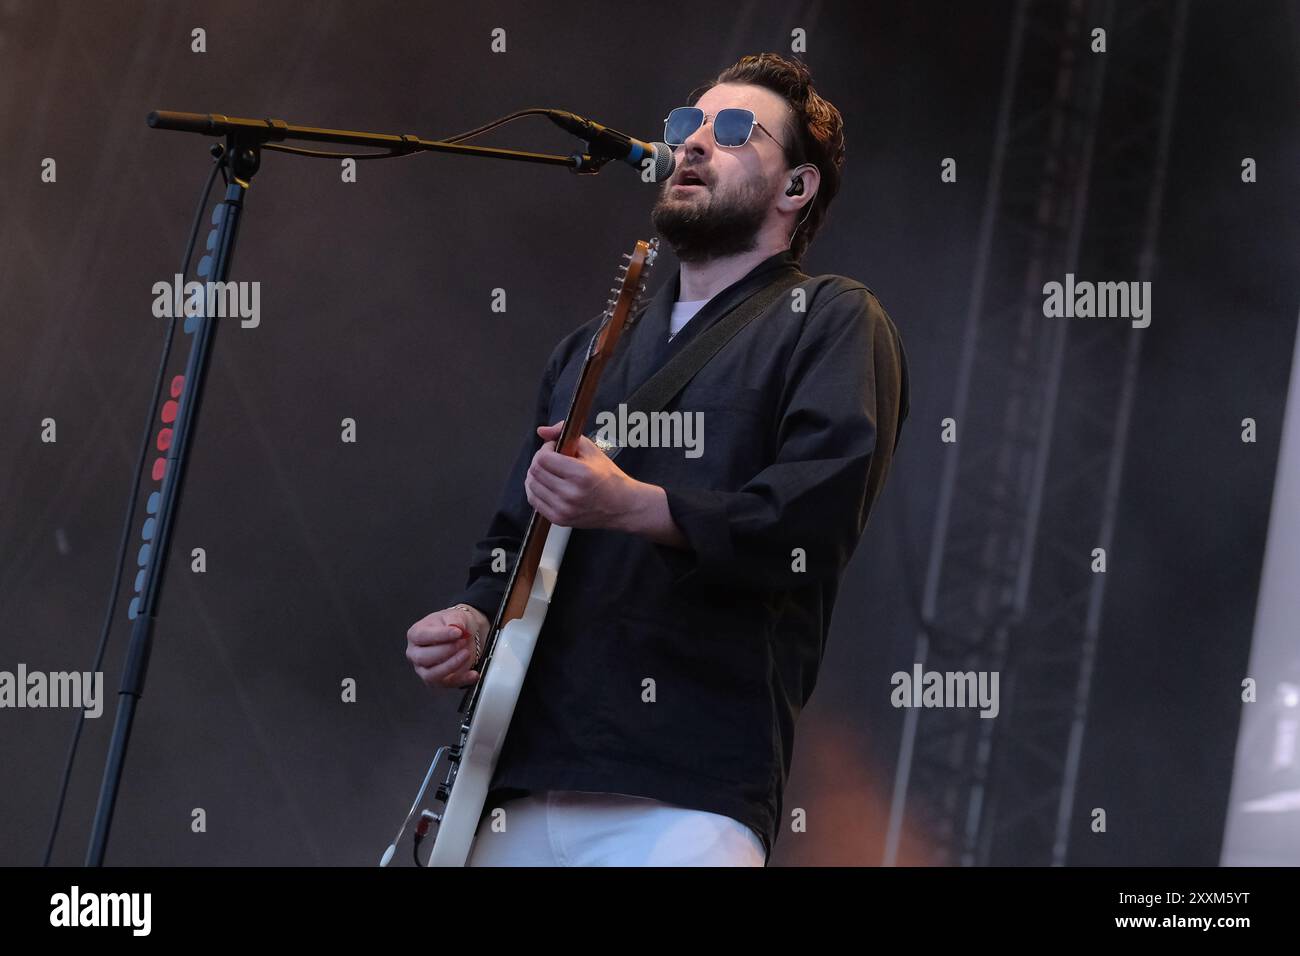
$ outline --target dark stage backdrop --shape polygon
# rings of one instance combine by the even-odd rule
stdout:
[[[0,669],[85,670],[91,663],[165,322],[152,316],[152,284],[175,273],[207,163],[207,139],[146,128],[151,108],[279,118],[308,125],[447,136],[527,106],[564,107],[651,140],[692,88],[747,52],[789,52],[792,29],[806,29],[816,87],[844,113],[848,147],[844,187],[803,265],[809,274],[843,273],[872,287],[900,328],[911,364],[912,412],[893,473],[846,576],[818,689],[802,718],[785,808],[807,808],[809,832],[780,837],[773,864],[879,864],[904,712],[890,706],[890,674],[910,668],[943,452],[939,421],[950,415],[1011,16],[1011,3],[637,5],[191,2],[103,4],[9,0],[0,14]],[[146,694],[139,711],[108,857],[114,864],[373,864],[390,839],[437,744],[451,739],[458,693],[427,690],[404,660],[405,629],[454,594],[524,430],[545,358],[561,335],[601,310],[619,255],[650,234],[654,190],[620,167],[586,179],[558,169],[426,155],[359,165],[357,183],[342,183],[338,163],[267,153],[250,195],[232,278],[261,281],[261,326],[220,328],[174,543]],[[1170,161],[1160,256],[1115,541],[1128,557],[1110,579],[1077,806],[1109,808],[1111,834],[1093,839],[1081,817],[1070,860],[1078,864],[1215,864],[1219,858],[1245,671],[1296,326],[1297,164],[1295,4],[1193,3]],[[0,711],[0,865],[40,862],[73,717],[69,710]],[[55,862],[82,861],[126,639],[127,574],[105,675],[106,714],[88,723]],[[534,117],[487,135],[481,143],[568,153],[574,141]],[[1258,159],[1259,183],[1244,187],[1238,173],[1243,155]],[[959,157],[959,182],[941,183],[939,161]],[[1258,420],[1259,443],[1240,442],[1241,418]],[[341,419],[356,419],[357,442],[340,442]],[[507,29],[507,52],[490,51],[493,28]],[[207,572],[190,572],[192,549],[205,549]],[[57,181],[41,182],[42,159],[56,159]],[[44,418],[57,421],[57,443],[40,440]],[[206,30],[206,53],[191,52],[192,29]],[[341,681],[356,680],[356,703],[341,701]],[[494,288],[507,290],[507,312],[491,310]],[[206,833],[191,832],[194,809],[206,811]],[[665,254],[655,284],[676,267]]]

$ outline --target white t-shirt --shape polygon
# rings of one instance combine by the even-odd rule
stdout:
[[[671,340],[709,300],[679,301],[673,304],[670,320],[670,332],[669,339]]]

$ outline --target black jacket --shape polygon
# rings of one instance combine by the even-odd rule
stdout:
[[[681,448],[624,447],[616,461],[629,476],[665,487],[671,514],[692,547],[684,551],[621,532],[578,529],[571,534],[552,601],[488,795],[487,810],[514,792],[556,789],[626,793],[735,817],[762,835],[769,857],[780,825],[783,791],[790,771],[796,719],[813,691],[839,582],[886,477],[908,408],[906,359],[897,330],[870,289],[836,274],[808,278],[787,250],[769,258],[710,300],[669,344],[669,315],[678,295],[680,271],[656,291],[606,367],[585,433],[593,433],[596,412],[614,409],[693,336],[786,270],[803,279],[733,338],[691,381],[667,409],[703,413],[703,455],[688,458]],[[511,568],[531,512],[522,481],[540,442],[534,426],[563,419],[599,316],[561,340],[546,366],[535,413],[487,533],[474,550],[467,588],[456,598],[494,617],[509,574],[491,571],[493,549],[505,548]],[[644,679],[653,678],[654,701],[645,701]]]

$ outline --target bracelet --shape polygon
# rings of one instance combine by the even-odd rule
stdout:
[[[482,653],[481,640],[480,636],[476,631],[472,631],[475,645],[475,658],[476,662],[480,658]],[[462,609],[468,612],[482,613],[466,604],[462,603],[453,606],[456,609]]]

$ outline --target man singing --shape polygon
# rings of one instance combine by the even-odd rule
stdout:
[[[597,318],[562,339],[546,365],[533,422],[456,605],[424,617],[408,631],[408,658],[423,681],[433,687],[468,687],[509,575],[492,569],[494,549],[504,549],[512,566],[532,510],[573,532],[477,831],[469,865],[765,865],[782,824],[782,797],[791,766],[796,719],[813,691],[839,582],[885,481],[908,409],[906,360],[897,330],[870,289],[838,275],[805,276],[798,266],[838,190],[845,157],[840,112],[815,92],[807,66],[773,54],[744,57],[669,113],[664,136],[678,160],[653,209],[653,224],[680,261],[679,272],[653,295],[604,371],[594,408],[612,410],[690,341],[756,293],[784,279],[794,284],[720,349],[668,407],[702,417],[702,454],[664,447],[623,447],[616,463],[584,436],[576,459],[554,449]],[[495,808],[504,810],[505,827],[491,826]]]

